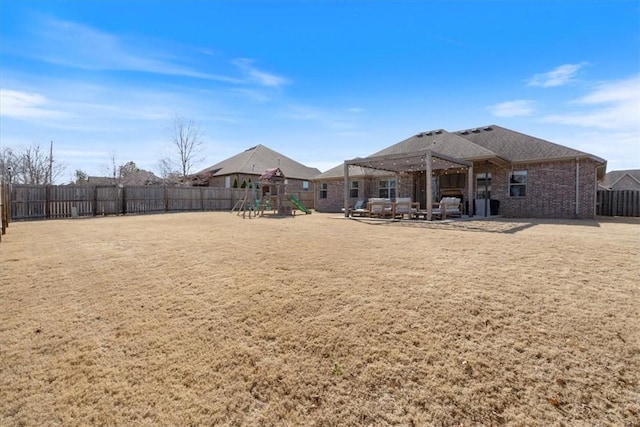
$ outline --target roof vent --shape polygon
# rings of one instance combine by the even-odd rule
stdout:
[[[469,132],[465,130],[466,131],[461,131],[460,134],[464,135],[468,135],[469,133]]]
[[[416,137],[421,138],[425,135],[422,133],[420,133],[416,135]]]
[[[442,130],[439,130],[435,131],[435,134],[441,134],[444,132]]]
[[[472,132],[475,133],[479,133],[480,131],[480,130],[476,128],[477,129],[472,129]]]
[[[493,130],[492,127],[488,126],[490,127],[485,127],[484,130],[487,131],[491,131]]]
[[[249,148],[245,150],[245,152],[254,150],[258,147],[256,146]]]
[[[433,135],[433,133],[431,132],[427,132],[426,135],[429,136]]]

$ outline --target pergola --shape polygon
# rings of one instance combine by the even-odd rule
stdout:
[[[358,166],[364,168],[393,172],[397,174],[403,173],[420,172],[424,171],[426,179],[426,216],[428,221],[432,219],[433,198],[431,189],[432,187],[432,178],[434,171],[452,169],[457,169],[464,168],[468,170],[468,200],[473,200],[473,163],[438,153],[428,149],[416,152],[392,154],[362,158],[357,158],[350,160],[344,161],[344,208],[345,216],[348,216],[349,208],[349,166]]]

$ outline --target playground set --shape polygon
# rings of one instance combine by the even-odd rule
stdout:
[[[237,211],[237,215],[242,214],[243,218],[254,216],[263,216],[266,214],[283,217],[295,215],[295,210],[299,210],[307,214],[311,214],[310,210],[304,206],[301,202],[295,195],[287,193],[286,177],[279,168],[272,168],[266,170],[259,178],[259,182],[246,184],[244,195],[232,208],[231,212]]]

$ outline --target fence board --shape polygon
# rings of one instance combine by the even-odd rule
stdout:
[[[11,204],[10,200],[10,186],[6,183],[0,182],[0,241],[2,240],[2,235],[6,234],[6,229],[8,228],[10,220],[10,208]]]
[[[636,217],[640,216],[640,191],[634,190],[618,190],[616,191],[600,190],[597,193],[597,199],[596,214],[603,216],[617,216]]]
[[[246,189],[206,187],[127,186],[123,187],[107,186],[79,186],[73,185],[55,186],[13,185],[11,193],[11,216],[16,220],[51,218],[69,218],[75,216],[87,216],[131,214],[144,214],[164,212],[195,211],[218,211],[231,210],[237,201],[244,198]],[[292,193],[307,207],[313,208],[313,192],[301,192]],[[255,197],[260,199],[261,193],[256,192]]]

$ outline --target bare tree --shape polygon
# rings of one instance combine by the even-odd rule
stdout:
[[[16,150],[15,151],[10,148],[4,148],[0,154],[0,168],[2,168],[3,174],[9,175],[9,169],[10,167],[11,182],[23,184],[49,185],[56,181],[65,171],[66,165],[59,163],[54,163],[52,148],[49,153],[41,149],[40,145],[36,143],[28,147]]]
[[[160,159],[156,165],[156,169],[159,175],[162,179],[165,184],[173,183],[177,183],[179,181],[180,175],[170,158],[165,157]]]
[[[9,147],[5,147],[0,150],[0,176],[3,182],[12,182],[14,174],[18,169],[18,159],[13,150]]]
[[[203,147],[202,134],[202,129],[193,120],[187,119],[178,114],[174,114],[170,138],[171,158],[174,159],[180,172],[183,184],[186,184],[186,179],[195,163],[202,161],[201,155]]]
[[[108,155],[108,160],[105,169],[106,175],[113,179],[113,184],[119,187],[121,179],[120,169],[117,163],[117,154],[115,151],[111,151]]]

